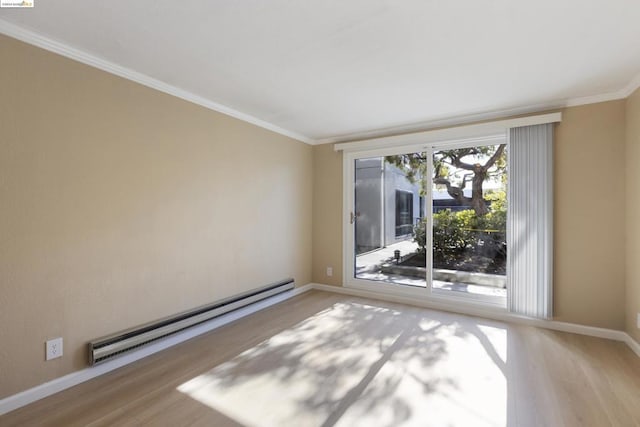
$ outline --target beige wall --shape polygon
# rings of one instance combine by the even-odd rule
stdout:
[[[0,398],[87,366],[86,341],[291,276],[301,285],[311,279],[312,147],[0,35],[0,322]],[[44,340],[64,336],[65,353],[62,359],[44,362]]]
[[[554,309],[556,320],[615,329],[624,329],[624,280],[625,258],[624,237],[625,233],[624,152],[625,100],[621,100],[564,109],[562,123],[556,126],[554,157],[555,189],[554,202]]]
[[[0,398],[86,366],[86,342],[93,338],[168,315],[293,275],[299,285],[312,281],[341,286],[342,282],[342,157],[330,144],[312,147],[22,43],[0,36],[0,343]],[[640,340],[634,316],[640,309],[640,275],[632,267],[640,252],[640,228],[635,225],[640,213],[640,133],[640,92],[625,100],[564,109],[563,122],[556,127],[555,236],[555,307],[557,320],[618,329],[625,327],[625,230],[628,234],[626,302],[627,330]],[[44,340],[59,336],[65,339],[65,357],[44,363]],[[621,159],[626,155],[627,194]],[[326,276],[327,266],[333,267],[333,277]]]
[[[555,156],[555,279],[554,306],[557,320],[609,328],[622,329],[624,325],[624,219],[624,170],[621,164],[624,154],[624,100],[563,109],[563,122],[556,127]],[[342,206],[341,155],[334,153],[331,145],[314,147],[314,198],[313,281],[338,285],[342,284],[342,271],[338,268],[342,259],[341,233],[340,229]],[[324,271],[327,265],[334,265],[334,278],[327,278]],[[603,214],[607,207],[618,207]]]
[[[314,171],[313,180],[313,233],[312,237],[313,257],[312,280],[317,283],[341,286],[343,282],[342,277],[343,266],[342,247],[342,209],[343,185],[342,177],[343,173],[342,152],[335,152],[332,144],[314,145],[313,150]],[[326,267],[333,267],[333,274],[331,278],[326,275]]]
[[[626,308],[626,331],[640,343],[640,330],[637,326],[637,316],[640,311],[640,229],[639,223],[640,219],[640,90],[636,90],[626,101],[626,148],[627,220],[627,232],[626,239],[627,245]]]

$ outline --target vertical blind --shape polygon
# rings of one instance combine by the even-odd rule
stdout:
[[[509,184],[510,195],[508,229],[509,249],[508,264],[508,307],[511,312],[528,316],[543,318],[552,318],[553,206],[553,123],[539,125],[511,128],[509,134]]]

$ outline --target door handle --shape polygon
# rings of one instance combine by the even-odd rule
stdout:
[[[360,212],[350,212],[350,224],[354,224],[356,222],[360,215]]]

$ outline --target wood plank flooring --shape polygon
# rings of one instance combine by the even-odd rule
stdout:
[[[493,426],[640,426],[640,359],[622,343],[385,302],[315,291],[309,292],[140,361],[0,417],[0,426],[104,426],[109,425],[192,426]]]

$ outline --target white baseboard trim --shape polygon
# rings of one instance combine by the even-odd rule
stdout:
[[[626,338],[625,343],[630,347],[633,352],[635,352],[638,357],[640,357],[640,343],[634,339],[631,335],[627,334],[626,333]]]
[[[625,332],[621,331],[569,323],[530,318],[488,308],[460,306],[448,303],[434,302],[358,289],[314,283],[310,283],[226,314],[130,353],[118,358],[97,366],[80,370],[0,400],[0,415],[4,414],[129,364],[148,356],[247,316],[313,289],[323,291],[393,302],[439,310],[522,324],[624,342],[640,357],[640,344]]]
[[[309,284],[313,289],[393,302],[439,310],[481,317],[496,320],[528,325],[560,331],[624,342],[640,357],[640,344],[633,339],[630,335],[623,331],[550,320],[539,319],[513,314],[503,310],[480,307],[437,302],[375,292],[359,289],[315,283]]]
[[[104,374],[190,339],[208,332],[239,319],[308,291],[313,288],[308,284],[293,289],[228,313],[188,329],[100,365],[80,370],[2,399],[0,403],[0,416],[36,401]]]

